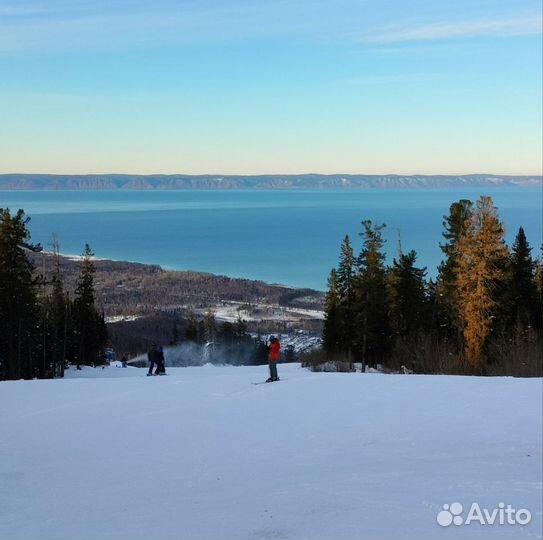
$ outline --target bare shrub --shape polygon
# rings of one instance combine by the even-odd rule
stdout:
[[[413,339],[406,339],[398,338],[388,358],[387,367],[394,371],[405,371],[402,366],[415,373],[428,374],[456,374],[465,373],[462,363],[458,356],[456,348],[450,341],[426,334],[423,334]]]
[[[533,332],[529,332],[519,336],[509,339],[502,337],[493,340],[489,347],[486,374],[496,376],[531,377],[543,377],[543,338]]]
[[[330,358],[328,354],[322,349],[318,349],[310,352],[301,354],[300,359],[302,366],[307,368],[315,372],[350,372],[354,370],[351,362],[344,358]]]

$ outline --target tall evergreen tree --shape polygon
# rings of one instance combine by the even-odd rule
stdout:
[[[177,316],[174,319],[172,329],[172,336],[171,345],[176,345],[179,341],[179,328]]]
[[[417,255],[413,250],[406,254],[400,253],[398,259],[394,260],[393,265],[387,276],[387,285],[389,305],[390,326],[394,335],[398,337],[414,337],[427,326],[428,321],[427,314],[427,296],[426,291],[427,287],[425,282],[426,268],[419,268],[415,266]]]
[[[215,316],[213,310],[210,308],[206,311],[203,323],[204,325],[204,334],[206,342],[212,342],[215,340],[217,332]]]
[[[52,364],[53,376],[59,377],[63,377],[64,373],[64,366],[66,362],[67,340],[67,322],[66,318],[67,304],[66,296],[64,291],[60,260],[60,246],[58,237],[54,236],[53,241],[53,258],[54,266],[53,287],[51,300],[52,326]]]
[[[538,295],[538,311],[540,320],[543,320],[543,243],[540,248],[540,256],[537,258],[535,263],[534,278]]]
[[[469,221],[473,204],[471,200],[462,199],[451,204],[449,210],[449,215],[445,216],[442,224],[444,229],[442,235],[445,241],[440,247],[445,257],[439,267],[435,293],[437,312],[436,316],[440,329],[445,329],[447,333],[451,333],[460,326],[456,318],[458,311],[457,282],[456,284],[457,254],[456,246]]]
[[[322,337],[323,341],[323,346],[328,355],[334,360],[343,348],[341,342],[343,332],[342,326],[340,300],[338,290],[336,269],[332,269],[328,281],[328,291],[325,298],[325,318]]]
[[[460,235],[455,248],[456,265],[455,270],[458,297],[457,310],[464,340],[464,352],[465,358],[474,372],[483,373],[485,368],[487,340],[492,328],[497,306],[496,289],[504,279],[503,262],[509,256],[504,240],[504,229],[498,217],[497,210],[489,196],[481,196],[471,214],[467,227]]]
[[[346,235],[341,246],[338,267],[335,273],[335,288],[338,299],[336,328],[338,333],[334,339],[336,340],[335,354],[339,355],[344,354],[349,362],[352,362],[352,354],[354,343],[354,318],[353,305],[354,301],[353,284],[355,268],[355,258],[353,249],[348,235]]]
[[[198,323],[194,312],[191,308],[188,315],[187,326],[185,332],[185,340],[189,341],[199,342],[198,327]]]
[[[46,263],[46,257],[42,255],[42,263],[41,274],[37,278],[41,292],[38,296],[38,321],[36,329],[35,351],[35,376],[41,378],[51,378],[53,374],[52,360],[54,344],[53,333],[52,298],[48,294],[48,286],[50,283],[47,278]]]
[[[80,274],[78,280],[73,304],[74,322],[74,330],[76,346],[76,365],[85,364],[92,365],[103,362],[103,352],[107,339],[107,332],[103,316],[97,310],[95,304],[94,278],[95,268],[92,259],[93,255],[90,245],[86,244],[80,266]]]
[[[42,247],[30,243],[30,234],[27,225],[30,220],[21,209],[13,216],[8,208],[0,210],[0,371],[0,379],[32,378],[35,374],[35,354],[33,344],[33,339],[38,320],[37,315],[36,281],[33,276],[33,266],[25,251],[40,251]]]
[[[382,237],[382,231],[385,225],[373,225],[370,220],[364,220],[362,224],[364,231],[360,233],[363,238],[363,247],[357,261],[358,270],[353,282],[355,333],[355,344],[358,358],[368,365],[375,365],[377,361],[382,360],[387,347],[388,325],[387,313],[388,309],[386,289],[386,279],[385,256],[382,250],[385,241]]]
[[[513,324],[520,330],[532,327],[539,327],[540,323],[540,316],[538,302],[538,293],[535,274],[535,263],[530,255],[532,250],[529,245],[522,227],[520,227],[512,247],[510,263],[510,282],[508,285],[508,294],[511,302],[508,307]]]
[[[355,261],[354,252],[348,235],[346,235],[342,243],[340,251],[339,263],[336,273],[336,284],[337,292],[341,300],[344,301],[350,298],[352,294]]]

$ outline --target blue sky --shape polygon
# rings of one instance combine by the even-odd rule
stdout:
[[[453,173],[542,174],[542,11],[540,0],[357,0],[230,0],[171,1],[167,0],[0,0],[0,172],[103,173],[107,172],[266,173]]]

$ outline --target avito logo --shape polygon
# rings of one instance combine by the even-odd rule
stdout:
[[[436,516],[437,522],[441,527],[468,525],[472,523],[478,523],[481,525],[526,525],[530,523],[532,517],[530,511],[526,509],[515,509],[512,505],[501,502],[493,509],[482,508],[477,502],[472,503],[466,516],[464,517],[464,508],[462,504],[458,502],[454,502],[451,504],[444,504],[441,511]]]

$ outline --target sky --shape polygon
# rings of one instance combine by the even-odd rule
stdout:
[[[536,0],[0,0],[0,172],[71,173],[174,173],[247,174],[286,173],[449,174],[485,173],[542,175],[542,4]]]

